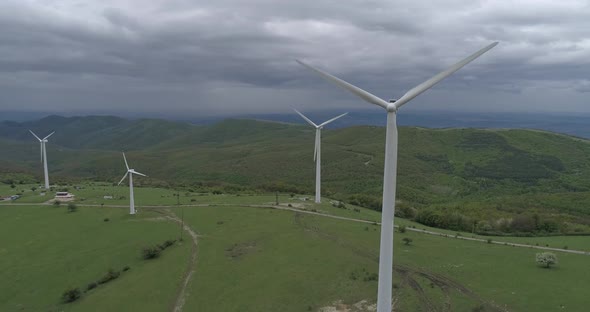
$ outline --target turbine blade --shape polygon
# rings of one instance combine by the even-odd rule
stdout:
[[[125,163],[127,170],[129,170],[130,169],[127,162],[126,157],[124,152],[123,151],[123,155]]]
[[[55,131],[53,131],[53,132],[46,136],[43,140],[45,140],[49,138],[49,137],[55,133]]]
[[[400,107],[444,79],[460,69],[464,66],[477,58],[494,47],[498,44],[498,42],[494,42],[471,55],[442,72],[436,75],[405,93],[400,99],[395,102],[395,107],[398,108]]]
[[[317,128],[318,126],[309,119],[304,115],[302,113],[295,109],[293,109],[296,113],[300,115],[306,122],[312,126]]]
[[[341,87],[346,89],[368,102],[382,107],[387,109],[388,102],[366,91],[351,84],[332,75],[311,66],[299,60],[295,60],[300,64],[305,67],[313,71],[320,76],[325,79]]]
[[[126,172],[122,179],[120,181],[117,185],[120,185],[122,183],[129,173],[129,172],[130,171]]]
[[[36,138],[40,141],[42,141],[35,133],[30,130],[28,131]]]
[[[137,174],[145,177],[149,177],[147,175],[140,173],[136,171],[132,171],[132,174]]]
[[[342,117],[348,114],[348,112],[343,114],[342,114],[338,116],[326,121],[323,123],[318,126],[321,127],[322,127]]]

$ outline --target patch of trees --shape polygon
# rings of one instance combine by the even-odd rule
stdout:
[[[382,205],[381,198],[376,196],[369,195],[363,194],[354,194],[349,197],[347,202],[352,205],[354,205],[368,208],[373,210],[380,211],[381,211],[382,207]]]
[[[461,231],[470,232],[473,230],[473,226],[474,220],[471,218],[459,213],[455,212],[444,212],[438,211],[431,209],[420,209],[414,218],[414,221],[429,226],[447,229],[455,231]]]
[[[70,303],[75,301],[81,298],[83,294],[88,292],[96,288],[101,285],[105,284],[119,278],[122,273],[127,271],[131,268],[129,266],[125,266],[121,271],[117,271],[111,268],[107,272],[107,273],[97,280],[89,283],[83,293],[78,287],[73,287],[69,288],[62,294],[61,299],[61,303]]]
[[[276,182],[274,183],[263,184],[258,187],[258,188],[264,191],[273,192],[292,193],[303,194],[310,193],[313,189],[299,186],[283,182]]]
[[[169,247],[173,245],[176,241],[177,240],[167,240],[161,244],[155,245],[156,246],[151,246],[143,247],[141,250],[141,255],[142,259],[147,260],[154,259],[158,257],[159,257],[160,253]]]
[[[536,214],[532,215],[526,214],[518,215],[512,218],[501,218],[493,221],[481,220],[475,218],[469,217],[457,212],[447,212],[427,208],[418,210],[414,217],[408,216],[404,216],[424,225],[456,231],[469,232],[475,232],[482,235],[503,235],[507,234],[523,236],[544,235],[548,235],[555,234],[560,232],[560,227],[558,223],[550,219],[545,219]]]
[[[430,164],[440,171],[447,173],[451,173],[455,170],[453,166],[448,159],[447,155],[441,154],[418,153],[414,156],[418,159]]]

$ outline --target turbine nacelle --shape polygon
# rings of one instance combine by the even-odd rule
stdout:
[[[348,114],[348,112],[335,117],[324,122],[318,125],[316,124],[307,117],[300,112],[295,109],[293,109],[296,113],[302,117],[306,122],[316,129],[316,138],[314,152],[314,159],[315,161],[318,153],[318,148],[320,144],[319,139],[320,141],[320,136],[318,131],[322,130],[324,126]]]
[[[131,174],[132,175],[134,174],[146,177],[148,176],[139,172],[135,171],[135,169],[129,168],[126,158],[125,154],[123,153],[124,160],[127,170],[125,174],[118,184],[116,185],[119,185],[124,181],[127,176]]]

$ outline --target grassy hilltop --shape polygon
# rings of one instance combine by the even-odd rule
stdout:
[[[378,221],[379,212],[350,206],[345,209],[332,207],[327,201],[318,205],[285,195],[278,197],[283,208],[298,207],[295,211],[271,209],[268,205],[274,201],[274,196],[217,195],[184,192],[181,197],[184,207],[176,207],[173,190],[138,188],[139,214],[129,217],[123,200],[114,200],[103,207],[85,205],[94,203],[110,188],[106,185],[85,184],[76,193],[87,199],[79,202],[77,212],[68,212],[65,206],[33,204],[14,205],[0,204],[0,236],[5,238],[0,249],[0,311],[174,311],[180,302],[183,311],[347,311],[364,312],[373,311],[377,290],[379,228],[377,224],[330,218],[329,216],[343,216]],[[590,268],[587,264],[588,255],[558,252],[559,265],[551,269],[542,268],[533,261],[536,253],[533,242],[590,251],[590,244],[575,237],[512,238],[517,242],[531,244],[527,248],[458,239],[454,235],[470,237],[468,233],[450,233],[447,237],[423,234],[409,229],[405,233],[396,232],[394,247],[394,311],[584,311]],[[193,238],[188,231],[155,259],[143,260],[140,253],[142,248],[179,238],[179,225],[172,219],[182,217],[185,224],[197,234]],[[60,299],[63,292],[72,288],[80,288],[80,297],[72,303],[63,303]],[[101,279],[110,269],[120,273],[116,279],[92,288],[90,284]],[[413,227],[415,223],[398,218],[396,223]],[[28,202],[38,195],[28,194],[23,199]],[[404,239],[412,239],[409,245],[404,244]],[[171,205],[154,207],[148,205]]]

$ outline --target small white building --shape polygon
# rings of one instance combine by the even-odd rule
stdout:
[[[55,198],[58,199],[70,199],[74,198],[74,195],[68,192],[56,192]]]

